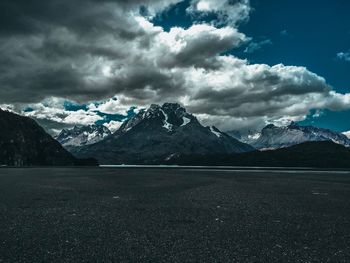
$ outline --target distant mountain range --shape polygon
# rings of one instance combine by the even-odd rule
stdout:
[[[231,165],[260,165],[265,166],[269,164],[285,166],[321,166],[317,160],[310,160],[314,157],[321,158],[323,164],[339,166],[344,163],[335,163],[330,153],[336,154],[337,159],[344,154],[343,160],[347,160],[348,150],[342,146],[350,147],[350,139],[343,134],[326,129],[309,126],[302,126],[292,123],[288,126],[278,127],[274,125],[268,125],[258,133],[251,133],[244,137],[237,131],[225,133],[214,127],[205,127],[191,114],[178,104],[166,103],[161,106],[154,104],[149,108],[140,112],[121,126],[114,134],[110,134],[106,129],[97,126],[77,127],[71,130],[64,130],[57,139],[74,154],[80,158],[95,157],[102,164],[206,164],[216,165],[220,164]],[[301,148],[303,160],[292,157],[294,152]],[[284,154],[291,157],[287,161],[283,159]],[[286,147],[286,151],[271,151]],[[261,154],[255,149],[266,151],[268,153]],[[311,144],[302,144],[308,142],[314,142]],[[316,151],[321,151],[317,156]],[[295,144],[298,148],[292,148]],[[277,158],[280,153],[281,157]]]
[[[80,160],[76,158],[62,147],[59,142],[55,140],[49,135],[34,120],[10,112],[4,111],[0,109],[0,165],[13,166],[63,166],[67,165],[71,166],[80,165],[97,165],[97,161],[93,159]]]
[[[72,153],[79,157],[93,157],[98,159],[101,164],[147,164],[162,163],[178,156],[190,154],[226,154],[246,152],[255,150],[254,148],[233,138],[214,127],[206,127],[202,126],[195,116],[187,112],[186,109],[175,103],[166,103],[161,106],[153,104],[147,109],[140,112],[135,116],[127,121],[112,135],[97,143],[73,148]]]
[[[14,166],[57,165],[97,165],[95,158],[102,164],[171,164],[194,165],[279,166],[324,167],[324,168],[337,167],[350,168],[350,139],[344,134],[311,126],[301,126],[294,123],[283,127],[268,125],[258,133],[252,133],[247,136],[243,136],[238,132],[225,133],[213,126],[207,127],[203,126],[194,115],[188,113],[186,109],[175,103],[166,103],[161,106],[154,104],[147,109],[141,111],[133,117],[125,122],[121,126],[115,133],[111,133],[106,127],[97,125],[77,126],[70,130],[65,129],[56,137],[57,141],[45,132],[34,120],[6,111],[0,110],[0,165]]]
[[[288,147],[306,142],[327,141],[331,141],[338,144],[348,147],[350,147],[350,140],[345,134],[339,133],[326,129],[319,128],[312,126],[301,126],[295,123],[291,123],[290,125],[281,127],[276,126],[272,124],[268,125],[262,129],[260,133],[253,133],[246,136],[242,136],[239,132],[231,132],[229,133],[232,137],[237,138],[251,145],[257,149],[262,149],[264,150],[281,148]]]
[[[111,135],[111,131],[106,127],[102,125],[90,125],[86,126],[76,126],[72,129],[65,129],[60,132],[58,136],[54,138],[61,143],[61,145],[68,149],[73,147],[77,147],[94,144],[102,140]]]

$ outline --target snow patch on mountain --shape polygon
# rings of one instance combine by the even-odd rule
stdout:
[[[248,140],[248,141],[252,141],[256,140],[260,138],[261,134],[259,131],[258,133],[250,134],[247,136]]]
[[[211,132],[219,138],[221,137],[221,132],[213,126],[210,126],[210,128]]]
[[[183,117],[183,124],[180,126],[185,126],[189,123],[190,123],[191,120],[189,118],[185,117]]]
[[[350,139],[350,131],[346,132],[342,133]]]
[[[86,126],[76,126],[72,129],[66,129],[62,130],[60,134],[55,139],[60,142],[64,147],[71,146],[77,147],[79,146],[90,145],[98,142],[111,135],[111,131],[107,127],[100,125],[90,125]]]
[[[103,125],[109,129],[111,133],[113,133],[119,129],[123,123],[124,122],[115,121],[111,121],[108,123],[104,123]]]
[[[165,119],[164,122],[163,127],[169,131],[172,131],[172,123],[171,125],[168,121],[169,117],[168,116],[164,111],[165,110],[161,109],[160,110],[163,114]]]

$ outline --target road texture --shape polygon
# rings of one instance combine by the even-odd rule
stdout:
[[[0,262],[279,262],[350,262],[350,173],[337,171],[245,170],[212,169],[120,168],[34,168],[20,169],[0,168]]]

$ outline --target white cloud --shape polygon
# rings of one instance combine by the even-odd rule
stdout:
[[[0,109],[6,111],[14,112],[14,107],[15,109],[14,105],[10,104],[0,104]]]
[[[313,109],[322,109],[341,110],[350,108],[349,94],[341,94],[334,92],[324,79],[302,67],[298,67],[279,65],[274,66],[251,64],[231,56],[221,57],[221,68],[213,71],[208,71],[201,69],[193,69],[187,73],[187,87],[194,87],[183,102],[193,112],[206,115],[206,122],[211,121],[221,128],[226,129],[239,128],[246,128],[247,123],[253,126],[262,126],[268,122],[287,122],[305,119]]]
[[[213,26],[205,24],[198,25],[194,25],[187,29],[179,28],[173,28],[168,32],[161,31],[153,40],[154,46],[151,50],[155,60],[160,67],[202,66],[208,65],[208,62],[216,58],[215,56],[223,52],[239,46],[247,40],[247,37],[243,34],[238,32],[237,29],[230,27],[216,28]]]
[[[121,125],[121,122],[105,119],[104,114],[123,116],[127,116],[127,113],[132,106],[120,105],[120,100],[115,98],[115,97],[105,101],[97,102],[95,104],[81,105],[70,102],[60,98],[54,98],[47,99],[40,103],[26,104],[9,105],[5,107],[7,105],[0,105],[1,108],[6,109],[11,109],[11,111],[19,113],[25,116],[33,118],[37,120],[46,127],[49,132],[53,134],[58,132],[56,131],[60,129],[59,127],[71,127],[77,125],[90,125],[97,122],[104,123],[104,125],[114,131],[117,127]],[[64,104],[73,105],[67,108]],[[133,111],[137,112],[137,108]]]
[[[350,62],[350,51],[348,52],[341,52],[337,53],[337,57],[338,59]]]
[[[32,111],[21,113],[26,116],[41,120],[47,120],[55,122],[64,124],[79,125],[87,125],[95,123],[96,121],[103,120],[103,118],[99,116],[95,112],[82,110],[73,111],[65,110],[60,104],[58,107],[54,105],[49,105],[41,103],[33,104],[31,106]]]
[[[249,0],[238,0],[234,1],[226,0],[192,0],[190,8],[188,8],[188,12],[195,15],[203,15],[207,14],[214,13],[219,17],[215,22],[217,24],[229,24],[234,25],[239,22],[248,20],[251,9],[249,2]]]

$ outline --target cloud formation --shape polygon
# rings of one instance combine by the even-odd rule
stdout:
[[[251,11],[249,0],[192,0],[189,8],[187,9],[190,14],[199,16],[199,18],[204,17],[210,15],[215,15],[215,19],[214,23],[217,25],[228,24],[235,26],[240,22],[246,21],[249,19],[249,15]]]
[[[251,8],[248,0],[235,1],[197,0],[191,1],[188,10],[197,22],[188,28],[174,27],[167,31],[151,22],[153,17],[182,0],[154,1],[91,0],[87,1],[50,0],[46,1],[3,0],[0,5],[0,51],[0,103],[40,120],[46,126],[52,129],[58,129],[60,125],[89,124],[99,122],[116,127],[123,118],[127,118],[129,109],[147,107],[150,103],[180,102],[199,117],[206,125],[214,124],[223,129],[259,128],[269,122],[284,122],[302,120],[313,110],[341,110],[350,108],[350,94],[336,93],[326,80],[303,67],[279,65],[251,64],[246,60],[230,55],[231,50],[249,44],[247,48],[254,49],[254,42],[238,29],[239,23],[248,19]],[[66,101],[86,106],[79,108],[68,108],[64,106]]]
[[[13,105],[8,105],[4,104],[0,105],[1,108],[15,112],[18,112],[25,116],[30,117],[36,120],[46,128],[49,133],[54,134],[59,132],[63,128],[70,128],[76,126],[93,124],[95,123],[104,125],[114,132],[122,123],[124,121],[135,115],[139,109],[135,107],[122,104],[122,101],[114,97],[113,98],[103,101],[85,104],[79,104],[72,101],[68,101],[60,98],[50,98],[38,103],[26,104],[25,109],[21,104]]]
[[[337,58],[341,60],[343,60],[349,62],[350,62],[350,51],[348,52],[341,52],[337,53]]]
[[[271,40],[270,39],[266,39],[258,42],[251,41],[247,47],[245,48],[244,53],[253,53],[259,50],[264,46],[268,45],[272,45],[273,44]]]

